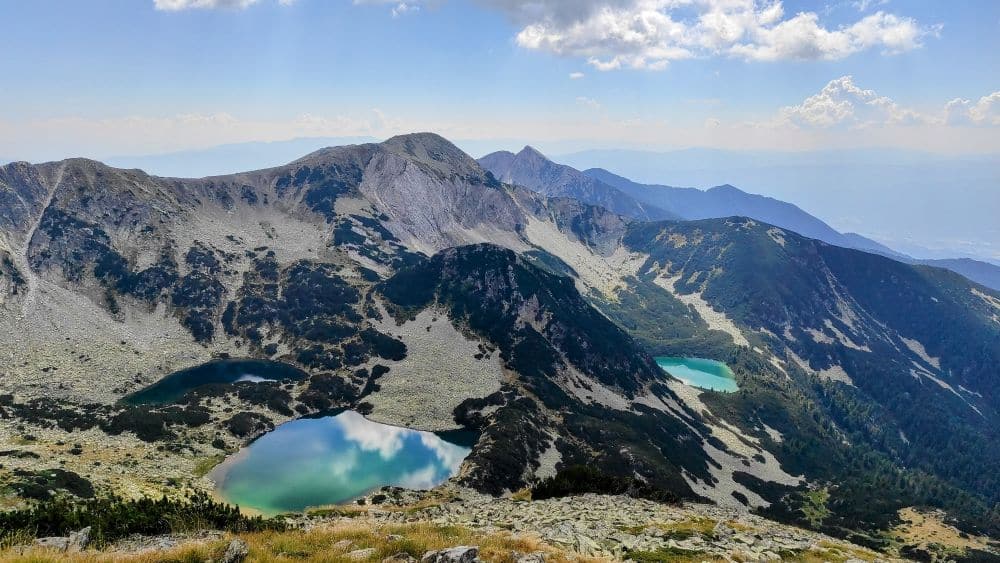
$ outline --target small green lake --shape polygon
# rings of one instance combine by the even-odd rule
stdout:
[[[224,501],[268,515],[303,510],[307,507],[343,503],[385,485],[391,485],[414,489],[430,489],[457,473],[462,462],[471,450],[471,443],[459,444],[454,442],[470,442],[442,435],[372,422],[352,410],[334,416],[290,421],[264,435],[215,468],[209,475],[216,482],[216,492]]]
[[[726,364],[718,361],[699,358],[665,357],[656,357],[655,360],[659,367],[672,376],[688,385],[711,390],[725,392],[732,392],[739,389],[733,373]]]
[[[132,405],[173,403],[189,391],[203,385],[245,382],[278,381],[289,380],[297,381],[307,378],[306,373],[290,365],[266,360],[227,359],[213,361],[169,374],[154,384],[123,398],[124,403]]]

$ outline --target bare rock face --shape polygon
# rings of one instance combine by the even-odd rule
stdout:
[[[40,168],[25,162],[15,162],[0,167],[0,207],[3,211],[0,215],[0,232],[8,231],[12,234],[11,238],[20,238],[31,223],[31,219],[39,214],[49,191],[49,185]]]
[[[391,140],[386,143],[389,150],[379,151],[368,164],[360,188],[361,193],[389,218],[388,227],[400,238],[411,241],[431,252],[455,245],[486,241],[502,232],[513,233],[525,220],[522,212],[510,196],[495,179],[464,154],[460,157],[437,142],[428,147],[408,139]],[[415,158],[409,151],[392,150],[407,146],[418,154]]]

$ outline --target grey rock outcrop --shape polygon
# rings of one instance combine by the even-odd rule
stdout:
[[[240,563],[248,557],[250,551],[247,543],[240,539],[233,539],[229,544],[220,561],[220,563]]]
[[[69,537],[42,537],[34,540],[33,544],[38,547],[60,551],[67,551],[69,546]]]
[[[421,559],[421,563],[471,563],[479,561],[479,550],[478,546],[458,546],[454,547],[425,553]]]
[[[91,527],[88,526],[78,531],[71,532],[69,536],[44,537],[35,539],[33,545],[43,548],[64,552],[77,552],[86,549],[90,542]]]

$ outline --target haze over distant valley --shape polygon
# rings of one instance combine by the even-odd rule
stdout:
[[[1000,155],[945,156],[904,150],[859,150],[790,152],[690,149],[665,152],[622,150],[593,150],[557,155],[555,159],[580,169],[600,167],[644,183],[705,188],[725,184],[793,203],[844,232],[856,232],[919,258],[971,257],[1000,263],[1000,221],[996,220],[1000,204]]]

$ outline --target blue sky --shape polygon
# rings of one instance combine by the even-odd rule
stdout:
[[[81,154],[91,156],[154,153],[233,142],[315,136],[368,135],[379,137],[415,130],[435,130],[450,137],[512,145],[522,142],[590,147],[801,149],[891,147],[953,153],[1000,152],[1000,3],[991,1],[915,2],[872,0],[815,2],[730,0],[416,0],[407,4],[380,0],[31,0],[0,0],[0,15],[7,24],[0,41],[0,157],[37,160]]]

